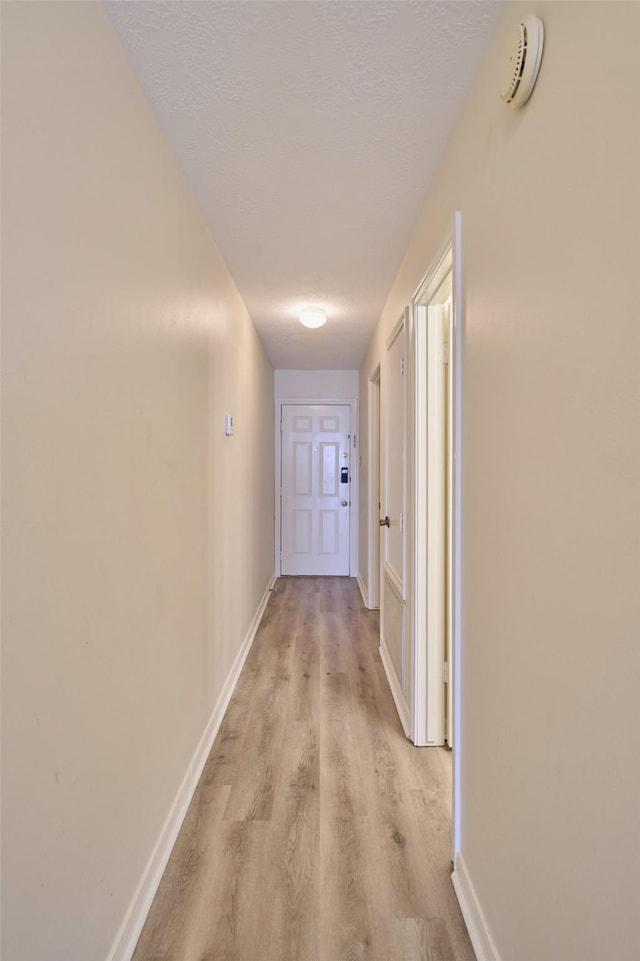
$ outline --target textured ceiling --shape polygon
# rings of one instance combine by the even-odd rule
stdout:
[[[444,152],[499,19],[502,3],[423,0],[303,0],[167,2],[105,2],[108,13],[276,368],[357,368],[381,311]],[[295,321],[299,307],[311,304],[325,307],[330,321],[320,330],[307,331]]]

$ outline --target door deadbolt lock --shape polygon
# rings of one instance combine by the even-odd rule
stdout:
[[[386,517],[384,519],[380,519],[379,522],[380,527],[390,527],[390,520],[388,516],[384,516]]]

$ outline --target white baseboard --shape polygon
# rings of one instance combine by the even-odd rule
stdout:
[[[157,842],[106,961],[130,961],[184,819],[211,749],[259,626],[271,592],[276,580],[275,575],[269,582],[203,734],[189,765],[182,783],[164,824]]]
[[[474,887],[462,856],[458,854],[456,858],[456,863],[452,878],[453,884],[476,956],[478,961],[501,961],[500,956],[491,935]]]
[[[369,609],[369,606],[367,592],[364,583],[360,574],[358,572],[357,577],[357,582],[365,608]]]
[[[383,640],[380,645],[379,650],[387,679],[398,713],[405,735],[408,739],[411,735],[411,723],[409,710],[404,697],[394,668],[389,654]]]

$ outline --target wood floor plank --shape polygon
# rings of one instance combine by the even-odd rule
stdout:
[[[304,721],[317,724],[319,713],[319,683],[320,671],[318,651],[320,646],[320,639],[318,634],[308,630],[303,630],[296,636],[291,683],[291,715],[294,721]]]
[[[321,958],[333,961],[363,961],[370,958],[373,942],[362,862],[366,840],[363,829],[363,819],[358,817],[324,817],[320,825],[320,898],[319,903]]]
[[[425,930],[426,942],[425,947],[426,961],[455,961],[450,940],[447,922],[442,919],[433,919],[425,922]]]
[[[256,703],[251,713],[242,745],[242,764],[237,764],[224,819],[239,820],[267,820],[271,819],[274,800],[274,786],[280,761],[279,747],[283,739],[286,696],[290,676],[277,674],[271,678],[266,697],[261,703]]]
[[[379,657],[378,613],[364,610],[355,581],[348,578],[279,578],[201,778],[132,961],[473,961],[474,956],[451,882],[451,756],[437,748],[415,749],[403,734]]]
[[[208,869],[206,852],[215,847],[214,837],[219,828],[228,798],[229,787],[219,788],[209,786],[206,790],[198,790],[188,811],[135,952],[132,961],[159,961],[180,956],[203,888],[203,879]]]
[[[283,813],[273,820],[267,852],[267,865],[263,881],[268,884],[269,897],[261,900],[257,906],[261,939],[261,951],[256,957],[269,961],[298,961],[303,958],[319,958],[319,919],[317,909],[319,898],[319,865],[320,825],[318,796],[313,797],[308,793],[288,798],[283,805]]]

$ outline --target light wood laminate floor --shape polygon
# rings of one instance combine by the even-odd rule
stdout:
[[[378,616],[364,609],[355,580],[347,578],[284,578],[279,579],[199,784],[134,955],[134,961],[471,961],[474,956],[450,882],[451,757],[439,748],[415,749],[402,733],[378,653]]]

